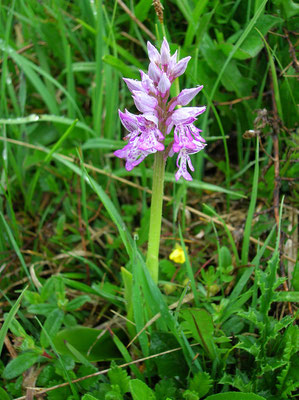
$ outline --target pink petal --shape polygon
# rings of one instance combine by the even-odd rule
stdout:
[[[142,82],[141,82],[137,80],[127,78],[123,78],[128,87],[131,92],[135,90],[138,91],[144,91],[144,87],[142,86]]]
[[[165,37],[164,37],[160,52],[161,54],[161,64],[164,65],[168,65],[168,64],[170,60],[170,50],[169,45]]]
[[[158,103],[157,99],[145,93],[138,91],[134,91],[133,93],[133,97],[135,104],[137,108],[140,112],[149,112],[153,113]]]
[[[156,83],[158,83],[161,77],[162,73],[162,71],[160,69],[156,64],[151,62],[149,66],[148,73],[149,78],[151,79]]]
[[[177,104],[184,106],[188,104],[198,93],[202,90],[203,86],[199,86],[195,88],[186,89],[182,90],[182,92],[178,95],[177,100]]]
[[[161,63],[161,57],[157,49],[148,41],[147,44],[148,54],[150,61],[154,63],[159,64]]]
[[[171,72],[171,75],[173,79],[174,79],[183,74],[185,71],[187,67],[188,63],[191,58],[192,57],[188,56],[179,61],[174,67]]]
[[[162,96],[163,98],[168,91],[169,91],[171,84],[166,74],[167,73],[163,73],[160,80],[159,81],[158,87],[157,87],[159,92],[163,95]]]

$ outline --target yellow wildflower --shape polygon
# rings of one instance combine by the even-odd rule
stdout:
[[[176,243],[175,249],[170,253],[169,258],[171,260],[175,262],[176,263],[183,264],[185,261],[185,255],[183,250],[181,246],[177,244]]]

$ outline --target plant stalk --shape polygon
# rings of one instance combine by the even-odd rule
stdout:
[[[165,166],[164,155],[161,151],[155,153],[154,169],[153,174],[153,181],[152,194],[151,205],[150,222],[149,233],[148,248],[146,264],[149,271],[155,283],[159,282],[158,281],[159,269],[159,257],[160,237],[161,233],[162,211],[163,199]]]

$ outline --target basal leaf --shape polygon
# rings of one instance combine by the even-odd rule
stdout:
[[[206,310],[202,309],[191,308],[189,309],[184,309],[180,312],[180,316],[185,320],[184,327],[191,331],[193,337],[196,341],[200,342],[208,355],[211,359],[215,359],[217,355],[216,351],[216,347],[213,339],[214,327],[212,317]]]
[[[121,359],[122,357],[114,343],[110,335],[107,331],[103,334],[102,330],[78,326],[78,327],[67,328],[61,331],[54,337],[53,341],[59,353],[73,356],[72,352],[69,351],[65,345],[65,341],[69,342],[72,346],[84,356],[89,362],[102,361],[107,361],[117,359]],[[123,336],[120,331],[118,334],[122,337]],[[78,362],[81,360],[75,360]]]
[[[19,355],[19,356],[9,362],[5,368],[2,375],[4,379],[11,379],[15,378],[20,375],[25,371],[28,369],[37,362],[39,356],[40,355],[35,352],[29,351]]]
[[[41,335],[41,345],[46,348],[50,345],[48,337],[53,338],[57,333],[61,327],[64,316],[64,312],[60,309],[56,308],[48,315],[44,324],[44,330],[42,330]],[[46,335],[45,331],[47,332],[48,336]]]
[[[137,379],[133,379],[135,380],[131,380],[129,385],[133,400],[156,400],[156,397],[153,391],[143,382]]]

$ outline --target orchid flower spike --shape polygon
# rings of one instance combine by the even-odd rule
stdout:
[[[115,151],[115,156],[126,159],[125,167],[129,171],[139,164],[150,154],[158,152],[164,152],[164,158],[170,157],[177,153],[177,164],[178,170],[175,175],[176,180],[183,178],[189,181],[193,179],[187,169],[194,171],[190,156],[204,149],[206,143],[200,134],[201,130],[194,125],[198,116],[205,111],[207,107],[186,107],[201,90],[203,86],[182,90],[179,95],[169,100],[171,86],[175,79],[184,73],[191,57],[185,57],[177,62],[177,51],[171,56],[169,44],[164,37],[160,51],[149,42],[147,44],[148,54],[150,62],[147,74],[141,71],[141,81],[125,78],[124,80],[132,94],[135,105],[141,114],[135,115],[127,111],[123,112],[119,111],[119,117],[125,129],[129,132],[125,139],[127,143],[123,149]],[[173,131],[174,135],[170,146],[166,151],[164,145],[165,137]]]

